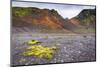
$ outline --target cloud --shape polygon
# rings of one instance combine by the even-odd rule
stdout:
[[[93,9],[96,7],[94,6],[87,6],[83,5],[85,6],[81,5],[76,5],[64,4],[60,4],[46,3],[40,3],[28,2],[24,2],[12,1],[12,6],[15,7],[35,7],[43,9],[45,8],[49,9],[53,9],[57,10],[60,15],[64,18],[71,18],[77,15],[84,9]]]

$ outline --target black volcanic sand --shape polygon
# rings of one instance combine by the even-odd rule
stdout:
[[[14,34],[16,33],[12,34],[11,50],[12,55],[11,56],[12,65],[22,65],[37,64],[55,63],[71,62],[87,61],[94,61],[96,60],[95,56],[96,58],[95,52],[96,48],[95,45],[96,47],[95,40],[95,34],[38,34],[22,33]],[[53,58],[54,59],[49,60],[45,59],[40,59],[33,56],[29,57],[24,57],[22,54],[27,47],[28,47],[27,44],[23,43],[26,42],[29,40],[32,40],[30,39],[35,39],[40,41],[42,42],[41,45],[50,47],[56,44],[56,46],[57,44],[59,48],[57,49]]]

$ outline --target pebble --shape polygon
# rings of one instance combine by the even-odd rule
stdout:
[[[24,58],[22,58],[18,61],[21,63],[26,61],[26,59]]]
[[[78,51],[78,53],[81,53],[81,51]]]
[[[69,57],[69,55],[64,55],[67,57]]]
[[[62,44],[58,43],[55,45],[59,46]]]
[[[32,58],[31,61],[34,61],[36,59]]]
[[[84,45],[81,43],[79,43],[79,45]]]
[[[62,58],[61,62],[63,63],[64,61]]]

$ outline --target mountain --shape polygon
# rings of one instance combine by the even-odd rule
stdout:
[[[35,30],[50,31],[48,32],[52,31],[55,32],[53,31],[57,32],[56,31],[58,32],[60,31],[63,32],[61,31],[66,32],[70,32],[70,29],[67,29],[67,25],[66,27],[63,23],[66,23],[66,21],[60,16],[56,10],[52,9],[53,10],[45,9],[41,9],[33,7],[31,8],[27,7],[29,8],[14,7],[12,9],[12,17],[13,15],[12,20],[12,24],[13,28],[18,29],[18,28],[22,29],[26,29],[26,28],[30,30],[33,30],[31,29]]]
[[[95,28],[96,24],[96,9],[85,9],[81,12],[80,13],[79,15],[75,17],[76,19],[77,17],[78,21],[80,21],[80,23],[82,26]]]
[[[81,23],[80,20],[74,17],[75,18],[72,18],[68,21],[71,21],[69,22],[75,25],[76,26],[81,26],[80,23]]]
[[[95,16],[95,9],[85,9],[81,12],[77,16],[70,19],[66,18],[65,20],[56,10],[52,9],[42,9],[34,7],[13,7],[12,10],[12,31],[16,33],[17,31],[17,33],[20,32],[42,32],[40,33],[48,32],[46,33],[51,32],[60,32],[65,33],[63,32],[67,33],[65,32],[70,33],[75,33],[77,29],[78,30],[84,28],[90,27],[95,28],[95,19],[96,21]],[[78,32],[80,32],[79,30]]]

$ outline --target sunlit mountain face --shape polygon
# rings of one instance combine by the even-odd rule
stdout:
[[[84,9],[93,9],[96,7],[94,6],[87,6],[75,5],[67,4],[69,5],[63,4],[55,4],[41,3],[37,3],[27,2],[23,2],[13,1],[12,4],[13,7],[37,7],[43,9],[53,9],[57,10],[60,15],[64,18],[69,18],[69,19],[76,16],[77,15]]]

